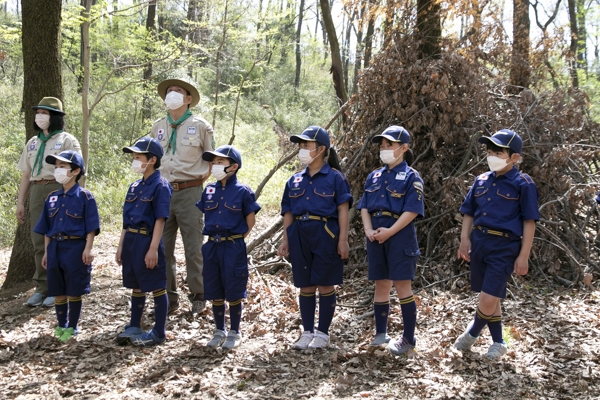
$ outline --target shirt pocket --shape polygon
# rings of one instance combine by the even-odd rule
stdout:
[[[319,189],[315,188],[314,191],[315,194],[321,197],[329,198],[333,198],[335,195],[335,190],[329,189]]]
[[[508,200],[512,200],[514,201],[519,200],[519,193],[515,190],[511,188],[507,189],[498,189],[496,194],[501,197]]]
[[[70,206],[72,207],[68,207],[66,211],[66,215],[72,218],[80,219],[83,218],[83,207],[81,206]]]
[[[198,137],[193,137],[185,136],[179,141],[178,148],[182,160],[190,162],[194,162],[200,159],[202,151],[201,143]]]
[[[224,202],[224,207],[231,211],[242,211],[242,208],[241,203],[239,204],[229,202],[231,203]]]
[[[487,193],[489,189],[486,187],[480,186],[482,187],[476,187],[473,192],[473,196],[475,197],[479,197]]]
[[[153,200],[153,196],[148,195],[146,196],[141,196],[140,199],[142,202],[151,202]]]
[[[204,211],[208,211],[215,210],[217,207],[218,209],[218,202],[213,203],[215,204],[210,204],[206,203],[205,202]]]
[[[295,191],[290,190],[289,193],[289,197],[292,198],[298,198],[304,195],[305,191],[304,189]]]
[[[124,201],[129,203],[134,202],[137,198],[137,194],[132,192],[129,192],[126,197]]]
[[[381,187],[381,184],[377,185],[372,185],[365,189],[365,192],[371,193],[379,191]]]

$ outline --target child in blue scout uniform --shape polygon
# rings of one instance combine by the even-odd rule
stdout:
[[[212,339],[207,343],[207,347],[216,348],[221,346],[226,350],[231,350],[241,343],[240,323],[242,315],[242,299],[246,298],[246,288],[248,280],[247,252],[244,240],[255,224],[255,215],[260,209],[253,192],[249,187],[238,182],[236,174],[242,166],[241,154],[232,146],[226,145],[211,151],[204,152],[202,156],[204,160],[212,163],[212,175],[217,181],[206,186],[196,206],[204,213],[205,219],[203,234],[208,236],[208,240],[202,247],[204,263],[203,276],[205,287],[204,295],[206,300],[212,300],[212,307],[216,328]],[[225,299],[229,304],[230,322],[231,326],[229,332],[225,333]]]
[[[42,266],[47,270],[48,296],[55,296],[55,307],[58,323],[54,333],[62,342],[66,342],[77,333],[77,325],[80,317],[82,306],[81,296],[90,292],[91,271],[93,258],[92,249],[94,238],[100,232],[98,211],[95,199],[88,190],[79,186],[78,181],[85,172],[83,157],[72,149],[56,155],[48,155],[45,160],[49,164],[55,165],[54,176],[57,182],[62,184],[62,188],[49,194],[40,217],[33,231],[45,236],[45,253],[42,259]]]
[[[123,283],[125,287],[133,289],[131,301],[131,316],[130,323],[116,339],[119,344],[124,344],[128,341],[139,346],[148,346],[163,343],[166,338],[165,328],[168,306],[168,300],[166,292],[166,263],[164,245],[162,239],[163,228],[168,217],[171,194],[171,186],[158,170],[163,152],[162,145],[155,139],[143,137],[132,146],[123,148],[123,153],[133,153],[132,168],[134,172],[143,174],[143,178],[131,184],[126,195],[123,212],[123,228],[116,256],[117,263],[123,267]],[[141,329],[141,321],[147,292],[152,292],[155,306],[155,323],[152,330],[145,332]]]
[[[329,344],[329,328],[335,312],[336,300],[335,285],[343,284],[343,259],[348,258],[349,249],[348,240],[348,210],[352,202],[349,184],[340,170],[335,150],[330,147],[330,139],[326,130],[318,126],[310,126],[299,135],[290,136],[291,141],[300,145],[299,160],[308,167],[290,177],[286,184],[281,204],[284,221],[283,226],[284,238],[278,250],[279,256],[289,256],[292,264],[294,285],[300,289],[299,304],[304,332],[293,347],[298,350],[326,348]],[[319,291],[319,321],[318,330],[314,329],[317,287]]]
[[[501,311],[501,299],[506,297],[507,282],[513,272],[517,275],[525,275],[528,271],[528,260],[535,232],[535,223],[539,218],[537,187],[529,176],[519,172],[516,166],[521,157],[522,147],[522,140],[519,135],[510,130],[505,129],[497,132],[492,137],[482,137],[477,140],[487,146],[487,159],[490,171],[477,177],[460,208],[460,212],[464,214],[458,257],[470,262],[471,278],[471,291],[480,292],[478,307],[474,319],[464,333],[458,337],[454,345],[458,350],[470,350],[485,326],[489,327],[493,342],[486,355],[489,359],[498,360],[508,351],[502,336]]]
[[[410,135],[402,126],[390,126],[379,135],[372,138],[372,142],[379,144],[381,161],[387,165],[370,173],[365,183],[363,195],[356,208],[360,210],[366,238],[366,245],[368,257],[368,279],[375,282],[374,311],[376,326],[376,335],[370,346],[377,347],[387,345],[387,350],[396,355],[401,355],[414,348],[416,343],[414,335],[417,309],[411,286],[415,276],[417,261],[420,254],[414,222],[416,217],[424,217],[423,181],[418,172],[409,166],[412,162],[414,157],[409,147]],[[393,282],[400,302],[404,326],[404,331],[400,340],[394,342],[387,334],[387,327],[390,308],[390,293]]]

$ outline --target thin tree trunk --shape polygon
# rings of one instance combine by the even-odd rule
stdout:
[[[82,42],[82,61],[83,79],[81,91],[82,107],[82,135],[80,143],[81,145],[82,155],[84,163],[87,167],[89,155],[89,132],[91,113],[89,102],[90,78],[90,53],[91,49],[90,40],[90,35],[89,31],[91,22],[90,19],[90,13],[93,0],[83,0],[85,9],[82,12],[82,22],[81,26]],[[85,175],[80,180],[80,185],[85,186]]]
[[[576,8],[576,4],[575,0],[567,0],[568,5],[570,25],[570,29],[571,39],[569,52],[568,57],[568,61],[572,84],[573,87],[578,88],[579,86],[576,64],[577,64],[578,35],[577,17]]]
[[[64,100],[62,85],[61,60],[61,1],[33,0],[22,0],[22,42],[23,64],[23,99],[22,108],[24,114],[26,141],[34,135],[32,123],[35,111],[30,108],[37,105],[43,97],[52,96]],[[17,228],[6,277],[2,289],[11,287],[18,283],[30,280],[35,271],[34,252],[30,234],[32,228],[29,222],[28,199],[25,205],[26,214],[25,223]]]
[[[151,105],[152,103],[150,94],[151,92],[150,87],[151,85],[149,80],[153,72],[153,67],[152,63],[148,63],[143,72],[144,84],[144,92],[142,108],[143,123],[151,117],[152,111]],[[156,10],[157,0],[150,0],[147,9],[146,28],[147,36],[150,40],[155,37]],[[151,50],[151,47],[146,47],[146,56],[149,60],[151,58],[149,54]]]
[[[578,33],[578,52],[577,56],[578,62],[578,68],[583,69],[587,75],[587,36],[586,19],[587,11],[586,7],[585,0],[577,0]]]
[[[422,58],[439,58],[441,54],[441,49],[440,45],[441,39],[441,26],[440,7],[439,0],[417,0],[417,19],[416,30],[420,40],[419,51]]]
[[[294,86],[295,89],[298,89],[300,83],[301,63],[302,62],[301,57],[301,49],[300,45],[302,25],[303,24],[304,8],[305,0],[300,0],[299,10],[298,17],[298,21],[296,33],[295,53],[296,57],[296,66]]]
[[[360,5],[360,13],[359,13],[357,34],[355,50],[355,65],[354,72],[352,89],[352,93],[356,93],[358,88],[358,80],[361,68],[362,68],[364,45],[362,41],[363,37],[364,18],[366,9],[366,4],[363,0]]]
[[[513,41],[510,72],[510,82],[512,86],[511,92],[518,93],[524,88],[529,88],[530,72],[530,63],[529,59],[530,43],[529,34],[530,30],[529,7],[529,0],[513,0]]]
[[[343,48],[343,64],[344,82],[346,91],[348,91],[349,83],[349,69],[350,49],[350,45],[353,22],[356,15],[356,9],[353,8],[352,12],[349,12],[347,16],[348,19],[345,32],[345,36]]]
[[[364,53],[364,59],[363,63],[365,69],[369,67],[372,56],[373,37],[375,30],[375,15],[370,11],[369,16],[367,30],[365,38]]]
[[[327,35],[329,39],[332,64],[329,72],[332,74],[335,91],[340,106],[347,102],[347,93],[344,85],[343,76],[343,71],[342,62],[340,54],[339,44],[336,33],[334,23],[332,18],[328,0],[320,0],[322,15],[324,24],[327,31]]]

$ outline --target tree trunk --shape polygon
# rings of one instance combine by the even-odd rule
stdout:
[[[419,50],[421,58],[439,58],[441,54],[440,41],[441,43],[441,26],[440,7],[439,0],[417,0],[417,19],[416,28],[417,34],[420,39]]]
[[[25,115],[25,123],[26,141],[34,135],[32,123],[35,111],[30,108],[37,105],[43,97],[52,96],[63,99],[60,43],[61,11],[62,1],[34,0],[22,0],[22,32],[23,76],[24,84],[22,109]],[[17,228],[6,278],[2,286],[3,290],[18,283],[30,280],[35,271],[35,263],[33,253],[33,247],[30,234],[32,228],[29,223],[28,200],[25,206],[26,214],[25,223]]]
[[[529,88],[530,72],[530,63],[529,59],[530,43],[530,38],[529,0],[513,0],[513,41],[510,71],[510,83],[513,86],[509,92],[518,93],[524,88]]]
[[[345,35],[343,49],[343,68],[344,82],[346,91],[348,91],[349,83],[349,72],[350,50],[351,34],[352,32],[353,22],[356,15],[356,9],[352,6],[352,11],[347,13],[348,21],[347,20]]]
[[[301,63],[301,49],[300,45],[302,25],[303,21],[304,10],[305,0],[300,0],[298,19],[296,34],[295,52],[296,58],[296,66],[294,86],[295,89],[298,89],[300,83]]]
[[[198,23],[197,8],[197,0],[189,0],[188,5],[187,19],[189,23],[190,30],[187,35],[188,47],[188,54],[189,60],[194,60],[195,58],[194,54],[196,50],[196,46],[199,42],[199,35],[197,21]],[[188,76],[193,80],[194,62],[190,61],[188,63]]]
[[[151,106],[152,102],[149,93],[151,92],[150,87],[150,82],[149,80],[152,75],[153,71],[152,63],[148,63],[143,72],[144,84],[144,92],[142,110],[143,123],[151,117]],[[157,0],[151,0],[148,4],[147,11],[146,26],[146,30],[149,38],[153,38],[155,34],[156,4]],[[148,54],[151,50],[147,47],[146,49],[147,57],[150,58]]]
[[[82,56],[81,54],[83,78],[81,90],[82,110],[82,136],[80,141],[83,159],[86,166],[88,165],[89,151],[89,131],[91,115],[91,111],[89,101],[90,79],[90,54],[91,48],[89,31],[91,22],[90,15],[92,4],[94,0],[82,0],[84,8],[81,12],[82,14],[81,32],[82,44]],[[80,185],[85,186],[85,175],[80,180]]]
[[[355,61],[353,81],[352,89],[352,93],[356,93],[358,89],[358,80],[361,68],[362,68],[364,46],[363,42],[363,35],[364,19],[366,12],[366,3],[361,1],[360,8],[360,12],[358,17],[357,30],[357,35],[355,49]]]
[[[576,64],[577,64],[578,35],[578,28],[576,8],[576,0],[568,0],[568,5],[570,25],[570,31],[571,37],[570,48],[567,61],[570,67],[569,68],[573,87],[577,88],[579,87]]]
[[[365,69],[369,67],[371,58],[372,58],[372,53],[373,37],[375,30],[375,22],[376,16],[370,11],[368,22],[367,30],[365,38],[364,53],[364,59],[363,63]]]
[[[342,62],[340,54],[339,44],[328,0],[320,0],[323,21],[326,29],[330,45],[332,65],[329,72],[332,74],[335,91],[340,106],[347,102],[347,93],[344,85],[343,76],[343,71]]]
[[[577,7],[578,29],[578,52],[577,56],[578,62],[578,68],[583,69],[587,75],[587,40],[586,17],[587,11],[586,7],[585,0],[577,0]]]
[[[396,10],[396,0],[391,0],[386,3],[385,8],[385,20],[383,29],[384,39],[383,46],[384,50],[390,43],[392,39],[392,35],[394,22],[394,18]]]

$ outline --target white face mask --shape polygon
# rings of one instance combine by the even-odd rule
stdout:
[[[144,165],[143,167],[144,163],[138,160],[133,160],[131,166],[132,170],[136,173],[144,173],[147,167],[147,162],[145,167]]]
[[[212,170],[211,173],[214,178],[218,181],[220,181],[224,179],[228,174],[229,173],[224,170],[227,168],[231,166],[229,166],[228,166],[216,164],[212,166]]]
[[[69,170],[65,168],[55,168],[54,173],[54,177],[57,182],[61,184],[65,184],[69,182],[73,177],[73,176],[69,177],[68,174]]]
[[[380,157],[381,161],[385,164],[393,164],[402,156],[402,152],[398,157],[393,156],[396,149],[392,150],[380,150]]]
[[[488,156],[487,159],[488,165],[490,170],[496,172],[501,170],[507,167],[507,163],[508,159],[502,159],[498,157],[494,156]]]
[[[50,124],[50,115],[44,114],[36,114],[35,117],[35,122],[37,126],[43,130],[48,128]]]
[[[167,107],[171,110],[176,110],[182,107],[184,103],[184,95],[180,93],[172,91],[167,94],[164,101]]]
[[[317,157],[311,157],[311,152],[316,150],[317,149],[312,150],[306,149],[300,149],[299,152],[298,156],[301,163],[308,165],[312,163],[312,161]]]

